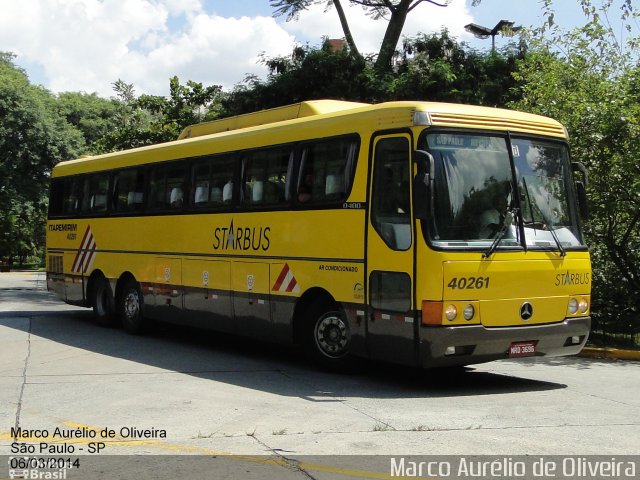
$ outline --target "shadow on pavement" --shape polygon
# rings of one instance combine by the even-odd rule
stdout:
[[[360,362],[358,373],[340,374],[321,371],[306,362],[298,350],[229,335],[163,324],[159,324],[148,336],[131,336],[119,329],[99,327],[95,324],[90,310],[70,308],[41,291],[17,292],[14,301],[28,297],[29,301],[37,300],[36,308],[19,311],[0,311],[0,325],[25,332],[30,331],[30,335],[75,348],[152,367],[148,369],[134,369],[142,374],[163,373],[154,369],[161,369],[278,394],[303,398],[313,401],[338,401],[335,397],[404,398],[431,398],[524,393],[567,388],[564,384],[536,380],[498,373],[477,371],[472,367],[455,369],[427,370],[374,362]],[[557,361],[583,368],[581,359],[571,358]],[[72,364],[66,376],[81,373]],[[4,290],[1,297],[3,301],[14,292]]]

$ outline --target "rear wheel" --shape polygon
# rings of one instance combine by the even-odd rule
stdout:
[[[103,326],[113,326],[115,319],[114,299],[111,287],[107,279],[101,276],[95,280],[95,281],[91,291],[91,296],[90,300],[97,323]]]
[[[332,369],[344,369],[350,361],[350,332],[348,322],[345,315],[336,304],[323,301],[316,301],[307,312],[306,351],[313,361],[324,367]]]
[[[138,284],[134,279],[129,279],[124,283],[118,296],[117,305],[118,314],[121,320],[123,327],[128,333],[135,334],[143,333],[146,329],[146,323],[142,316],[142,311],[143,301],[141,292]]]

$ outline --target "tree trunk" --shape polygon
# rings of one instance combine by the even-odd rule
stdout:
[[[391,16],[375,63],[373,68],[379,73],[383,73],[387,71],[391,68],[391,62],[401,35],[412,0],[402,0],[391,12]]]
[[[345,38],[346,41],[352,54],[358,57],[361,57],[354,40],[352,35],[350,29],[344,10],[339,0],[332,0],[338,14]]]

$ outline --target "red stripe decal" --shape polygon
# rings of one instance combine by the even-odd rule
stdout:
[[[291,281],[290,281],[288,286],[286,290],[288,292],[292,292],[295,287],[297,284],[295,277],[292,277]]]
[[[85,247],[85,243],[87,239],[87,237],[90,231],[90,227],[89,225],[85,231],[80,247],[76,256],[73,264],[72,269],[73,272],[77,272],[79,270],[80,264],[80,260],[83,250]]]
[[[94,240],[88,257],[86,261],[83,269],[83,273],[86,273],[93,260],[97,246],[95,242]]]
[[[277,291],[279,290],[285,278],[289,271],[289,269],[288,264],[285,264],[282,271],[281,272],[272,288],[272,290]]]
[[[91,234],[86,245],[82,247],[82,255],[79,263],[76,270],[77,271],[81,273],[85,264],[85,260],[88,254],[89,248],[89,247],[93,241],[93,237]]]

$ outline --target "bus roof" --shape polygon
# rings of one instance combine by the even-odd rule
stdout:
[[[132,165],[211,154],[211,142],[224,139],[240,144],[239,137],[246,138],[260,136],[269,130],[269,142],[284,143],[291,140],[284,139],[285,131],[287,139],[293,136],[304,126],[316,128],[325,128],[340,119],[350,128],[348,132],[342,128],[344,133],[357,133],[359,124],[368,122],[367,132],[429,125],[441,127],[521,132],[566,139],[566,131],[560,123],[547,117],[511,110],[458,104],[412,101],[404,101],[370,104],[330,100],[315,100],[190,126],[181,133],[179,140],[122,151],[61,162],[54,169],[52,177],[124,167]],[[277,128],[283,139],[278,140],[270,130]]]
[[[177,140],[179,140],[256,126],[300,118],[348,110],[366,106],[371,104],[332,100],[314,100],[255,112],[217,120],[190,125],[183,129]]]

